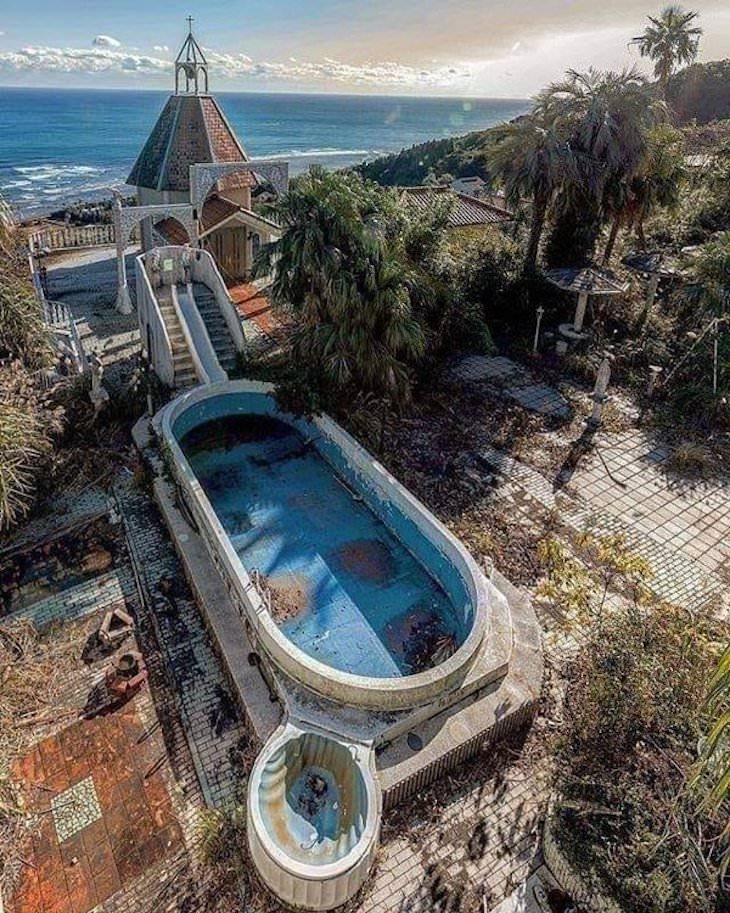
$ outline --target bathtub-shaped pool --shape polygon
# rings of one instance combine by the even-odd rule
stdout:
[[[280,413],[268,387],[243,380],[198,389],[172,402],[162,413],[162,432],[173,458],[173,469],[183,487],[188,505],[257,641],[274,661],[299,681],[327,695],[371,706],[408,706],[434,699],[440,686],[464,674],[487,628],[486,586],[474,562],[445,528],[340,427],[325,416],[309,421]]]
[[[264,747],[253,768],[247,792],[248,836],[249,849],[259,872],[269,887],[289,905],[316,910],[328,910],[345,903],[361,887],[371,867],[377,846],[381,813],[380,793],[372,770],[372,751],[361,745],[345,744],[328,735],[287,724],[278,731]]]

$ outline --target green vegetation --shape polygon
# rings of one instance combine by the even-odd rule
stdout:
[[[672,76],[667,84],[666,97],[678,124],[688,124],[694,121],[699,124],[706,124],[730,118],[730,58],[725,60],[694,64]]]
[[[486,154],[486,144],[490,131],[477,131],[460,137],[429,141],[358,166],[356,170],[363,178],[374,181],[384,186],[417,186],[448,175],[455,177],[477,175],[489,183],[491,176]]]
[[[634,70],[602,73],[590,70],[586,74],[569,71],[564,80],[550,85],[538,96],[533,117],[550,126],[566,145],[573,164],[563,175],[551,213],[553,224],[544,255],[550,266],[582,265],[592,259],[602,225],[612,217],[619,221],[628,210],[632,197],[632,189],[639,176],[647,174],[651,130],[666,118],[665,107],[656,101],[646,80]]]
[[[554,122],[549,118],[543,118],[538,115],[524,119],[497,129],[490,138],[489,157],[495,175],[502,181],[508,203],[516,210],[525,196],[532,200],[530,229],[525,258],[525,270],[532,273],[536,266],[539,247],[549,208],[560,188],[574,176],[575,160],[567,143],[555,128]]]
[[[417,375],[456,345],[483,351],[491,345],[482,305],[468,266],[475,260],[474,243],[452,244],[447,236],[448,205],[435,205],[429,213],[415,215],[391,192],[352,174],[334,174],[315,168],[293,183],[287,195],[271,207],[275,216],[287,229],[280,240],[262,249],[256,269],[263,274],[273,273],[272,302],[294,323],[287,359],[295,373],[280,388],[290,407],[308,411],[352,402],[354,396],[366,394],[399,409],[408,401]]]
[[[703,722],[699,711],[705,698],[708,669],[717,658],[715,617],[660,604],[614,612],[593,629],[588,641],[570,668],[566,707],[568,730],[558,751],[556,833],[561,846],[582,872],[629,913],[660,910],[664,913],[709,913],[716,908],[721,850],[718,840],[730,813],[726,789],[715,794],[713,801],[702,808],[690,786]]]
[[[721,658],[710,682],[705,707],[709,720],[708,732],[701,745],[701,752],[693,784],[701,801],[701,809],[719,817],[727,808],[730,791],[730,646],[728,646]],[[730,870],[730,816],[726,816],[726,824],[721,837],[722,854],[721,873],[725,878]]]
[[[664,98],[667,98],[667,88],[670,77],[679,66],[693,63],[697,56],[702,29],[693,24],[698,17],[698,13],[684,10],[680,5],[668,5],[658,17],[648,17],[650,23],[641,35],[632,40],[638,47],[642,57],[646,57],[654,62],[654,73],[657,78]]]
[[[25,514],[33,501],[36,481],[52,448],[52,436],[59,431],[58,414],[48,405],[37,383],[36,373],[49,363],[50,347],[39,303],[27,278],[23,278],[24,261],[20,253],[16,231],[8,210],[0,203],[0,248],[2,255],[0,266],[0,531],[4,530]]]

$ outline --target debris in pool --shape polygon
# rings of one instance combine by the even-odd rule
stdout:
[[[321,796],[325,794],[327,790],[327,785],[325,780],[317,775],[310,775],[308,782],[308,786],[317,797]]]
[[[266,578],[266,585],[271,597],[271,614],[274,622],[278,625],[299,617],[310,608],[309,589],[306,583],[293,575]]]
[[[402,651],[405,662],[413,673],[424,671],[445,661],[456,652],[457,646],[456,636],[451,632],[445,629],[442,618],[434,613],[424,616],[414,617],[407,636],[402,645]]]
[[[343,571],[362,580],[378,584],[386,584],[394,579],[397,569],[395,559],[392,552],[385,543],[378,539],[359,539],[350,541],[339,546],[334,552],[333,557],[335,561]]]

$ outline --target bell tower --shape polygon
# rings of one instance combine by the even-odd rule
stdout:
[[[193,17],[189,15],[187,19],[189,26],[189,32],[175,61],[175,95],[180,94],[181,75],[185,79],[185,93],[198,95],[200,91],[200,77],[204,77],[204,87],[203,94],[207,95],[209,91],[208,76],[208,65],[205,56],[193,35],[192,30]]]

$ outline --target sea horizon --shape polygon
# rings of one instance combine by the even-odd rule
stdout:
[[[132,193],[125,181],[170,92],[152,89],[16,87],[0,88],[0,131],[4,138],[0,151],[0,191],[20,218],[42,216],[71,203],[109,198],[113,188]],[[529,109],[530,100],[474,97],[336,94],[332,93],[224,91],[214,93],[250,157],[289,159],[292,176],[302,172],[315,162],[332,169],[347,167],[424,142],[465,134],[512,119]]]

